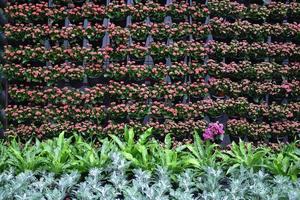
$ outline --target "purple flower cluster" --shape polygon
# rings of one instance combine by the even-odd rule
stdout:
[[[213,140],[215,136],[222,135],[224,134],[224,129],[222,128],[224,128],[223,124],[222,124],[218,122],[214,123],[210,123],[204,132],[203,136],[204,138],[204,140]]]

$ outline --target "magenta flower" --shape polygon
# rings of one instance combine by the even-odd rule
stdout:
[[[214,139],[214,135],[212,131],[211,130],[207,128],[204,133],[203,136],[205,141],[206,140],[213,140]]]
[[[225,131],[224,130],[224,126],[218,122],[214,123],[210,123],[208,127],[206,129],[203,135],[205,141],[206,140],[213,140],[215,136],[222,135],[223,135]]]

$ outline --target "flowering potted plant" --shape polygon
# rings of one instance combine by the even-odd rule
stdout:
[[[126,16],[129,15],[129,10],[124,1],[120,0],[121,1],[117,0],[119,1],[114,1],[111,3],[106,7],[106,13],[107,17],[111,19],[113,23],[119,26],[124,27],[126,26]]]
[[[72,64],[67,63],[62,65],[62,67],[63,67],[60,72],[65,75],[63,76],[70,81],[69,82],[72,87],[79,88],[81,87],[83,83],[84,73],[84,68],[81,66],[76,66],[73,62]]]
[[[88,82],[90,86],[95,86],[97,84],[103,83],[107,83],[109,81],[107,77],[104,74],[104,70],[101,63],[90,63],[86,65],[85,74],[86,72]]]
[[[288,11],[287,12],[287,17],[289,22],[295,22],[299,23],[300,21],[300,12],[299,3],[297,2],[290,2]]]
[[[251,129],[249,122],[248,122],[244,119],[240,120],[234,119],[230,119],[232,120],[228,120],[226,128],[226,132],[230,134],[231,141],[235,141],[237,142],[241,139],[245,139],[251,134],[252,133],[250,132],[255,130]]]

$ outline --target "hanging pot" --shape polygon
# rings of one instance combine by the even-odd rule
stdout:
[[[129,122],[127,118],[127,116],[121,116],[123,117],[112,118],[111,120],[116,123],[120,124],[121,123],[128,123]]]
[[[3,110],[1,110],[0,115],[0,121],[4,129],[7,127],[7,119],[5,113],[5,111]]]
[[[214,99],[212,100],[220,100],[225,99],[225,93],[223,92],[219,92],[217,94],[213,94],[210,96]]]
[[[279,142],[288,143],[289,141],[289,139],[287,135],[285,136],[277,136],[277,142]]]
[[[7,39],[5,35],[3,34],[5,33],[0,32],[0,45],[4,45],[7,44]]]
[[[226,124],[228,120],[228,115],[224,113],[221,114],[217,116],[210,116],[210,121],[215,122],[219,122],[223,124]]]
[[[204,99],[203,98],[202,96],[190,96],[190,101],[194,103],[195,103]]]
[[[91,87],[96,85],[99,84],[106,84],[108,83],[110,79],[106,77],[105,78],[102,74],[102,76],[88,76],[87,78],[89,86],[91,86]]]
[[[154,2],[158,3],[162,5],[165,5],[166,4],[166,0],[155,0]]]
[[[60,88],[66,87],[66,81],[64,80],[59,80],[58,82],[57,80],[56,86]]]
[[[34,67],[40,67],[45,66],[45,62],[44,61],[36,60],[32,60],[28,62],[30,63],[29,64]]]
[[[83,80],[70,80],[69,82],[72,87],[77,88],[81,88],[83,85]]]
[[[0,13],[0,26],[3,26],[8,23],[8,20],[6,16],[2,13],[1,15]]]
[[[221,144],[220,142],[221,147],[225,148],[232,143],[232,142],[229,135],[228,134],[224,134],[222,139]]]
[[[4,128],[0,128],[0,138],[4,138],[5,136],[5,132]]]
[[[140,57],[130,56],[130,61],[134,62],[136,65],[143,65],[145,61],[145,58],[144,57]]]
[[[77,6],[82,6],[85,2],[85,0],[73,0],[73,3]]]
[[[0,102],[1,106],[5,107],[7,104],[7,100],[8,102],[7,98],[8,98],[5,91],[3,89],[0,94]]]
[[[154,119],[158,122],[160,123],[158,124],[164,124],[165,120],[166,119],[162,116],[155,116]]]
[[[213,36],[213,40],[217,41],[224,42],[228,43],[231,42],[232,38],[230,38],[230,36],[225,35],[221,35],[214,33],[212,33]]]
[[[111,23],[115,24],[116,26],[125,27],[126,27],[127,21],[126,16],[123,17],[119,19],[111,19]]]
[[[104,6],[107,5],[107,0],[97,0],[97,4],[104,5]]]
[[[7,0],[0,0],[0,8],[2,8],[6,7],[7,3]]]

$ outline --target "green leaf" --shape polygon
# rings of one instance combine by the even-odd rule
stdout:
[[[165,148],[170,149],[172,146],[172,141],[171,134],[170,133],[166,135],[164,140]]]
[[[148,129],[141,135],[139,137],[138,143],[141,144],[145,144],[148,140],[148,139],[152,134],[152,127]]]
[[[109,135],[113,140],[116,144],[117,143],[118,146],[120,150],[124,150],[125,149],[125,145],[124,144],[117,136],[109,134]]]

